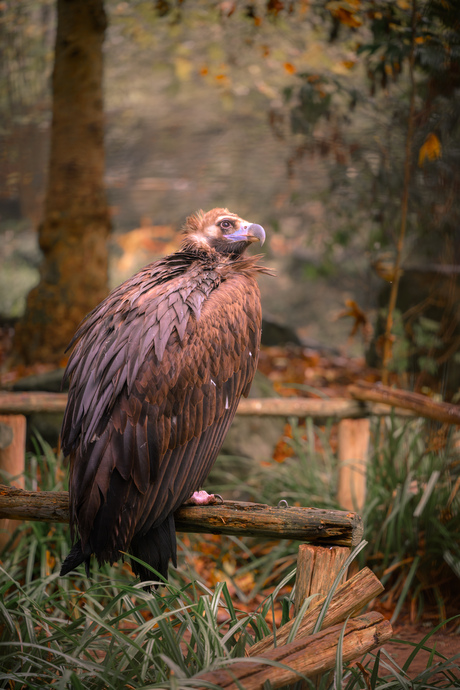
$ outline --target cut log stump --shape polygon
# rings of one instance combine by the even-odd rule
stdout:
[[[350,553],[350,548],[336,546],[330,547],[313,546],[309,544],[300,544],[298,552],[295,597],[295,614],[297,615],[305,599],[313,594],[326,596]],[[347,580],[345,572],[342,581]]]

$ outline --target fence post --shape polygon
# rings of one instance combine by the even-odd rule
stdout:
[[[0,475],[1,481],[10,483],[13,478],[15,486],[22,488],[24,487],[25,454],[26,432],[26,417],[20,413],[15,415],[0,415]],[[3,519],[0,522],[0,552],[1,552],[19,523],[17,520]]]
[[[309,544],[300,544],[298,553],[294,608],[297,615],[306,597],[312,594],[318,594],[323,597],[329,592],[333,583],[351,550],[347,547],[332,546],[330,547],[316,546]],[[344,582],[347,578],[345,573],[340,583]]]
[[[365,503],[367,463],[368,458],[370,434],[370,422],[368,418],[359,419],[344,419],[339,422],[338,429],[338,460],[339,458],[337,500],[343,509],[361,513]]]
[[[309,544],[301,544],[298,551],[294,606],[294,615],[297,616],[305,598],[313,594],[318,594],[326,597],[346,559],[351,552],[351,548],[335,546],[329,547],[316,546]],[[304,690],[308,689],[308,684],[302,681],[299,686]],[[312,678],[315,683],[315,687],[319,687],[320,677]],[[339,584],[343,583],[348,578],[345,572]]]

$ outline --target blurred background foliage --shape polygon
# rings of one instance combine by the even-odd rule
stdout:
[[[459,2],[359,1],[320,2],[269,0],[222,0],[169,0],[121,2],[105,0],[109,23],[105,44],[106,181],[114,231],[111,247],[111,285],[116,284],[143,264],[177,246],[177,232],[184,217],[197,208],[224,205],[267,226],[270,236],[268,260],[277,270],[279,279],[262,281],[265,314],[296,329],[305,343],[344,344],[360,312],[377,331],[369,347],[369,336],[348,343],[351,354],[367,352],[372,365],[380,362],[379,336],[395,259],[394,249],[400,229],[405,147],[411,87],[415,90],[414,136],[411,145],[410,191],[399,301],[403,358],[393,357],[392,369],[425,372],[419,385],[434,385],[433,377],[458,387],[459,301],[458,287],[459,229]],[[3,317],[20,318],[28,289],[37,281],[40,256],[35,231],[42,216],[50,126],[50,84],[56,16],[54,0],[3,2],[0,7],[1,91],[0,227],[3,249],[0,311]],[[347,318],[339,318],[345,300],[355,303]],[[408,61],[414,44],[414,86],[411,82]]]

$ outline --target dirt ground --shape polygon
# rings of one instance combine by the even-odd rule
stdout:
[[[410,622],[409,612],[403,612],[400,617],[393,625],[393,635],[392,640],[384,644],[384,648],[394,661],[396,670],[402,667],[414,649],[413,645],[405,643],[410,642],[416,645],[437,626],[439,619],[436,611],[427,610],[423,615],[421,620],[416,622]],[[430,650],[434,648],[436,652],[448,659],[458,655],[456,676],[460,679],[460,617],[432,634],[426,643],[426,647]],[[407,671],[408,676],[413,679],[426,669],[430,656],[430,651],[419,651]],[[447,619],[459,613],[456,607],[447,613]],[[431,663],[432,666],[443,659],[435,656]],[[392,615],[382,611],[386,617]],[[384,655],[381,660],[389,661]]]

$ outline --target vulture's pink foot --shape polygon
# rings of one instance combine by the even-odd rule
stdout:
[[[211,505],[220,503],[224,503],[222,497],[218,494],[208,494],[206,491],[202,490],[194,492],[190,498],[186,502],[187,505]]]

